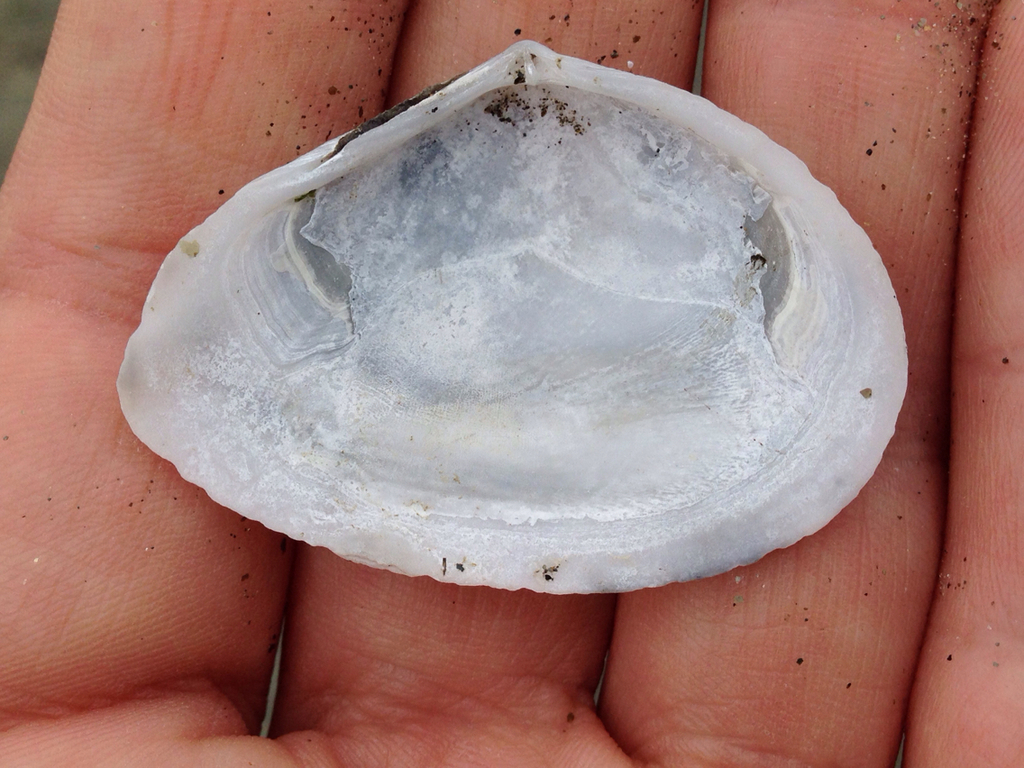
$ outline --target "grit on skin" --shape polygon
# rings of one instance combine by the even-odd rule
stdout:
[[[65,0],[33,107],[0,195],[0,570],[0,750],[4,765],[891,766],[906,728],[906,766],[1012,766],[1024,761],[1021,703],[1024,533],[1015,514],[1024,504],[1023,327],[1017,317],[1024,276],[1013,259],[1024,249],[1024,223],[1014,207],[1024,180],[1024,4],[940,1],[711,0],[701,92],[799,155],[868,232],[889,269],[905,315],[911,384],[895,437],[874,479],[854,502],[819,534],[720,577],[618,596],[554,596],[459,587],[372,570],[291,542],[216,505],[138,443],[121,417],[113,385],[123,349],[163,255],[241,185],[425,87],[466,70],[520,39],[535,39],[563,53],[688,86],[694,66],[702,7],[674,0],[482,3],[477,0],[223,3]],[[273,739],[257,738],[282,615],[289,611]],[[599,707],[592,699],[608,654]]]

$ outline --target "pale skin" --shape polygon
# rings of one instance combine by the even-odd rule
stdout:
[[[981,2],[711,0],[703,93],[798,154],[866,229],[889,269],[906,319],[911,383],[898,428],[877,473],[855,502],[819,533],[753,564],[711,579],[621,595],[557,596],[460,587],[373,570],[294,543],[215,504],[137,441],[120,415],[114,384],[123,349],[163,255],[242,184],[428,85],[470,68],[518,39],[537,39],[560,51],[688,87],[691,80],[700,19],[700,5],[677,0],[533,1],[436,0],[340,3],[65,0],[30,118],[0,196],[0,750],[5,765],[318,766],[891,766],[905,729],[907,766],[1009,766],[1024,763],[1024,525],[1024,322],[1024,216],[1024,2],[1005,0],[991,11]],[[279,623],[287,609],[288,630],[273,739],[257,739]],[[598,708],[592,698],[607,651],[607,672]]]

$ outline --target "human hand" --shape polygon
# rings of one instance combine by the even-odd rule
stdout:
[[[65,0],[28,125],[0,196],[0,473],[0,730],[3,765],[631,765],[891,765],[907,719],[907,766],[1016,765],[1024,745],[1019,723],[1021,540],[1013,512],[1024,500],[1018,469],[1024,449],[1021,334],[1012,321],[1022,278],[1010,260],[1024,246],[1024,224],[1010,204],[1024,172],[1024,97],[1013,82],[1024,58],[1024,7],[1007,0],[994,13],[966,180],[962,160],[988,4],[935,5],[921,0],[851,3],[712,1],[703,93],[799,154],[865,227],[889,268],[904,311],[910,356],[910,391],[894,438],[875,477],[854,503],[820,533],[754,564],[710,579],[622,595],[562,596],[457,587],[365,568],[290,541],[215,504],[134,439],[120,413],[113,381],[154,272],[179,238],[244,183],[426,86],[470,68],[518,39],[535,38],[557,50],[687,86],[696,49],[701,8],[672,0],[480,4],[468,2],[240,3]],[[952,493],[945,549],[951,315],[960,199],[963,203],[954,366]],[[257,731],[286,602],[288,629],[272,741],[245,736]],[[599,708],[592,699],[607,651],[608,663]]]

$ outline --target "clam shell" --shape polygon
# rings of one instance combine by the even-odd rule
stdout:
[[[159,270],[117,380],[124,414],[139,438],[217,501],[272,528],[361,563],[452,582],[555,592],[622,591],[709,575],[749,562],[817,530],[853,499],[873,473],[894,428],[906,388],[907,359],[900,311],[885,269],[864,232],[795,156],[707,101],[662,83],[559,55],[535,43],[522,41],[474,70],[252,182],[180,241]]]

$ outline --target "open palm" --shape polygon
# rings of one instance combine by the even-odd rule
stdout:
[[[701,4],[666,0],[517,0],[493,5],[470,0],[202,2],[65,0],[28,124],[0,196],[0,763],[6,765],[685,766],[891,765],[906,727],[908,766],[1018,765],[1024,758],[1023,704],[1024,533],[1018,519],[1024,500],[1024,324],[1015,322],[1024,288],[1024,219],[1018,211],[1024,172],[1024,5],[980,2],[711,0],[702,92],[799,155],[865,227],[889,269],[905,314],[911,385],[894,440],[872,482],[836,520],[813,538],[716,578],[622,595],[560,596],[459,587],[372,570],[293,542],[214,504],[136,440],[120,415],[114,383],[122,354],[162,255],[242,184],[428,85],[470,68],[518,39],[534,38],[562,52],[686,86],[693,77]],[[289,621],[272,740],[256,738],[283,614]],[[592,699],[608,656],[599,706]]]

